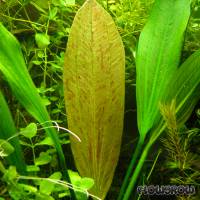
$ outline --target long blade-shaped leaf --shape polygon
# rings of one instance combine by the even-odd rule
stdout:
[[[166,97],[165,101],[169,102],[173,99],[177,100],[176,101],[176,106],[177,118],[178,122],[182,124],[183,123],[187,120],[193,110],[193,109],[197,102],[200,98],[200,50],[198,50],[198,51],[191,55],[176,71],[170,82],[168,94]]]
[[[174,99],[176,100],[176,108],[177,120],[179,125],[185,123],[189,117],[194,107],[200,98],[200,50],[198,50],[185,61],[176,71],[173,76],[172,76],[168,86],[168,90],[166,93],[165,97],[162,102],[169,103]],[[148,142],[143,151],[139,161],[135,169],[131,178],[123,199],[124,200],[128,200],[131,193],[137,182],[140,173],[149,152],[154,143],[162,133],[166,127],[165,121],[161,118],[158,124],[151,130],[150,134],[151,136]]]
[[[19,43],[12,34],[8,31],[6,29],[1,23],[0,25],[0,69],[7,80],[11,88],[13,93],[19,101],[33,117],[46,127],[53,125],[50,123],[45,123],[50,120],[50,118],[46,109],[42,102],[42,101],[33,82],[32,81],[25,64]],[[60,145],[58,136],[55,130],[51,128],[45,128],[46,132],[52,139],[59,156],[61,166],[66,176],[67,176],[67,172],[66,167],[65,160],[61,145]]]
[[[10,164],[16,166],[18,172],[22,174],[26,174],[26,168],[23,155],[19,141],[18,137],[16,137],[16,133],[17,133],[12,117],[7,104],[0,90],[0,139],[5,139],[5,140],[9,139],[10,144],[14,147],[15,151],[7,157],[6,157],[9,163]]]
[[[81,139],[81,144],[71,137],[71,145],[76,165],[81,175],[94,178],[95,184],[92,190],[94,194],[104,199],[105,196],[110,186],[119,155],[123,125],[124,97],[124,84],[125,58],[123,46],[120,36],[115,26],[113,21],[109,15],[99,4],[92,0],[88,0],[78,12],[74,20],[68,42],[65,60],[64,77],[65,96],[69,129],[76,133]]]
[[[159,121],[160,116],[159,111],[159,103],[166,94],[166,88],[169,81],[176,71],[177,67],[178,67],[184,33],[190,14],[190,0],[156,0],[151,15],[140,36],[136,60],[137,79],[136,80],[137,102],[138,125],[141,136],[145,137],[146,133],[150,130],[155,123]]]

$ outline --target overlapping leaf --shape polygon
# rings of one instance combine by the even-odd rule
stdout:
[[[190,13],[190,0],[156,0],[152,12],[146,25],[140,36],[138,49],[136,59],[136,68],[137,76],[136,83],[138,124],[140,133],[142,137],[145,137],[146,133],[150,130],[155,123],[159,121],[160,117],[159,110],[159,102],[165,97],[168,84],[174,74],[179,64],[179,61],[184,33],[186,28]]]
[[[156,0],[150,16],[146,25],[140,36],[137,54],[136,57],[136,88],[138,124],[140,134],[140,138],[125,178],[118,200],[128,200],[134,187],[150,148],[156,140],[165,129],[165,124],[161,116],[159,109],[159,104],[165,102],[171,103],[171,101],[175,98],[177,107],[177,118],[180,123],[184,123],[192,111],[192,109],[200,96],[198,91],[199,87],[199,75],[200,71],[193,75],[199,68],[198,62],[199,58],[197,53],[190,58],[178,69],[179,63],[183,39],[184,34],[188,21],[190,13],[190,0]],[[150,132],[150,138],[147,143],[131,178],[130,177],[134,167],[141,148],[141,147],[148,132]],[[194,76],[194,80],[192,80],[192,76]]]
[[[191,55],[176,71],[169,84],[168,89],[168,95],[165,96],[165,102],[169,102],[173,99],[175,99],[177,108],[176,109],[177,115],[177,119],[179,123],[180,124],[184,123],[189,117],[192,111],[197,102],[200,98],[200,50],[198,50],[198,51]]]
[[[22,151],[21,148],[18,137],[17,138],[17,133],[12,117],[6,102],[0,90],[0,139],[9,140],[9,142],[14,148],[14,152],[12,153],[7,157],[6,158],[10,164],[16,166],[17,169],[19,173],[24,174],[26,174],[26,169]]]
[[[124,71],[125,59],[123,45],[119,34],[112,19],[100,5],[93,0],[88,0],[77,13],[72,26],[67,48],[65,60],[64,75],[64,80],[65,96],[69,128],[80,137],[81,141],[80,143],[71,138],[71,144],[73,153],[77,168],[82,176],[94,178],[95,184],[91,191],[100,198],[104,199],[107,192],[110,186],[119,155],[123,123],[124,99]]]
[[[182,125],[188,119],[196,104],[200,98],[200,49],[198,51],[191,55],[176,71],[172,77],[167,88],[166,95],[161,103],[165,103],[170,104],[174,99],[176,102],[176,116],[178,125]],[[166,126],[165,121],[161,118],[158,124],[152,129],[150,133],[151,137],[148,142],[144,149],[140,158],[139,164],[137,165],[136,169],[133,173],[130,183],[125,193],[123,200],[128,200],[129,197],[138,177],[146,158],[151,147],[164,130]]]
[[[41,99],[33,82],[32,81],[25,64],[21,50],[18,42],[12,34],[8,31],[6,29],[1,23],[0,25],[0,71],[2,72],[11,88],[13,93],[19,101],[33,117],[45,126],[52,126],[52,123],[44,123],[50,120],[47,110],[43,104]],[[45,128],[46,132],[52,139],[59,155],[60,160],[62,169],[65,169],[65,173],[67,172],[65,162],[64,155],[62,151],[61,145],[60,145],[58,136],[55,130],[51,128]]]

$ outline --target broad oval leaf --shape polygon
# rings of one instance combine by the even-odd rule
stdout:
[[[35,123],[31,123],[26,126],[28,127],[26,127],[21,130],[21,134],[26,137],[30,139],[35,136],[36,136],[37,132],[37,125]]]
[[[35,38],[37,46],[42,49],[45,48],[47,48],[50,43],[50,40],[48,35],[44,33],[36,33]]]
[[[99,196],[103,200],[111,184],[118,158],[120,149],[123,125],[124,105],[125,75],[125,58],[123,44],[114,22],[108,13],[94,0],[88,0],[76,14],[70,33],[65,59],[64,72],[64,80],[65,100],[67,111],[69,129],[80,137],[81,142],[78,142],[75,138],[71,137],[71,145],[76,165],[82,177],[92,177],[95,183],[91,191],[95,195]]]
[[[168,84],[174,74],[179,64],[183,38],[189,17],[190,13],[190,0],[156,0],[151,15],[140,36],[137,54],[136,57],[136,87],[137,105],[138,123],[140,134],[143,138],[147,133],[159,120],[161,116],[159,112],[159,102],[167,95],[166,92]]]
[[[53,191],[55,187],[56,183],[56,181],[59,181],[60,180],[62,176],[61,172],[55,172],[47,179],[51,179],[55,182],[52,182],[48,180],[42,180],[40,183],[40,187],[39,185],[40,191],[43,194],[50,195]]]

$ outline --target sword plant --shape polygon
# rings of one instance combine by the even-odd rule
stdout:
[[[78,135],[81,140],[80,144],[71,137],[71,145],[74,158],[79,173],[83,176],[92,177],[95,182],[94,186],[91,190],[93,194],[98,196],[102,199],[104,199],[111,184],[117,162],[119,156],[123,126],[124,106],[125,78],[125,56],[122,41],[115,25],[110,15],[94,0],[87,0],[76,14],[70,33],[66,52],[64,70],[64,89],[69,129]]]
[[[159,110],[159,104],[162,103],[170,104],[175,98],[176,104],[176,115],[179,126],[183,124],[189,117],[193,109],[200,97],[199,88],[200,90],[200,50],[191,55],[184,63],[180,65],[180,58],[184,39],[184,35],[190,15],[190,0],[156,0],[150,16],[140,36],[136,57],[136,89],[137,113],[139,132],[139,140],[134,153],[122,186],[118,199],[128,200],[136,184],[145,160],[151,148],[161,134],[164,130],[166,126]]]

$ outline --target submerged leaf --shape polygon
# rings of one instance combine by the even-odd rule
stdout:
[[[48,48],[46,47],[50,44],[50,40],[48,35],[43,33],[38,33],[35,35],[35,39],[38,47],[42,49],[44,48]]]
[[[51,179],[54,181],[56,181],[54,182],[51,182],[47,180],[42,180],[40,183],[40,192],[44,194],[49,195],[53,192],[54,189],[56,184],[54,183],[59,180],[60,180],[62,176],[63,175],[59,172],[55,172],[48,178]]]
[[[54,143],[56,149],[59,156],[61,167],[64,173],[64,175],[67,179],[67,170],[64,156],[60,142],[57,134],[55,130],[51,128],[46,127],[52,127],[52,123],[49,122],[50,118],[48,113],[42,101],[32,80],[26,67],[21,49],[19,44],[15,37],[0,23],[0,69],[8,82],[11,88],[13,93],[16,97],[19,102],[23,105],[30,114],[44,126],[47,133]]]
[[[5,140],[0,139],[0,157],[6,157],[14,152],[14,148],[10,143]]]
[[[45,152],[41,152],[38,158],[35,159],[35,164],[36,166],[48,164],[51,160],[52,158],[49,154]]]
[[[166,89],[179,64],[181,50],[184,33],[186,28],[190,13],[190,0],[156,0],[151,15],[140,36],[137,54],[136,57],[136,69],[137,77],[136,81],[138,125],[139,127],[140,134],[143,138],[147,133],[159,120],[161,116],[159,112],[159,103],[166,95]]]
[[[23,155],[19,140],[17,134],[16,136],[17,131],[9,109],[7,104],[2,93],[0,92],[0,139],[8,140],[9,138],[9,141],[5,143],[4,144],[8,143],[8,147],[10,142],[9,154],[10,154],[8,157],[6,157],[10,165],[12,165],[16,166],[18,172],[24,175],[26,174],[26,169]],[[12,153],[12,147],[14,147],[14,151]],[[5,153],[5,151],[1,152],[4,153]],[[7,154],[8,156],[8,153],[6,153]],[[1,146],[0,148],[1,150]]]
[[[36,135],[37,133],[37,125],[34,123],[30,123],[28,126],[22,129],[21,134],[30,139]]]
[[[198,50],[198,51],[191,55],[176,71],[176,72],[170,81],[168,88],[168,92],[166,96],[165,97],[165,102],[169,102],[173,99],[176,99],[176,103],[177,107],[176,110],[177,116],[177,120],[179,124],[185,123],[185,122],[189,117],[193,110],[196,104],[200,98],[200,50]]]
[[[77,13],[72,26],[70,34],[66,53],[64,71],[64,79],[65,99],[67,111],[69,129],[79,136],[82,142],[79,142],[71,136],[71,145],[76,165],[81,175],[85,177],[90,177],[94,179],[95,184],[91,191],[94,194],[104,199],[107,192],[111,184],[118,158],[120,149],[123,124],[124,107],[125,63],[125,56],[122,41],[113,21],[107,12],[95,1],[89,0],[83,6]]]

